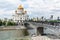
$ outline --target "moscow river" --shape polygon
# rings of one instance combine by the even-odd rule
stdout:
[[[22,36],[22,31],[20,30],[4,30],[0,31],[0,40],[14,40],[14,38],[18,38],[18,37]]]

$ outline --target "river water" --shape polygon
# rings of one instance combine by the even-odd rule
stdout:
[[[21,30],[2,30],[4,31],[0,31],[0,40],[15,40],[15,38],[17,38],[23,35]]]

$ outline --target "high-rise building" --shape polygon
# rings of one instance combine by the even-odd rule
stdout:
[[[57,20],[60,20],[59,16],[58,15]]]
[[[15,15],[13,15],[13,20],[18,23],[21,23],[29,19],[28,18],[27,12],[22,5],[19,5],[16,11],[15,10]]]
[[[51,15],[50,20],[53,20],[53,15]]]

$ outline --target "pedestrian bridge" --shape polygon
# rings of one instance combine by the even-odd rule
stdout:
[[[58,38],[60,38],[60,26],[56,26],[47,24],[38,23],[34,22],[27,22],[31,25],[28,27],[36,28],[37,29],[39,27],[43,27],[44,29],[44,33],[47,34],[52,34],[56,36]]]

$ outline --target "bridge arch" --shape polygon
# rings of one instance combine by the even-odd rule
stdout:
[[[44,34],[44,28],[42,27],[37,27],[37,35],[41,35]]]

